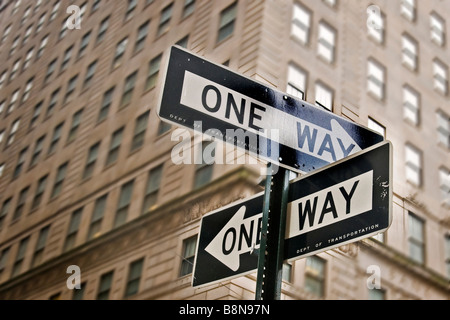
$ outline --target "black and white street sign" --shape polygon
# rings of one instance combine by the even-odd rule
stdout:
[[[390,226],[392,219],[392,147],[390,142],[386,141],[291,182],[289,190],[284,249],[284,260],[293,260],[321,252],[384,232]],[[237,202],[204,216],[202,220],[193,275],[193,286],[199,286],[257,271],[257,254],[259,248],[263,202],[263,194],[258,194],[249,199]]]
[[[392,221],[392,146],[390,142],[386,141],[350,157],[297,180],[290,184],[284,249],[285,253],[283,257],[287,260],[294,260],[298,258],[314,254],[369,237],[385,231],[390,225]]]
[[[177,47],[172,47],[159,107],[158,114],[162,120],[208,134],[242,148],[254,155],[292,170],[306,173],[337,161],[382,141],[383,137],[373,131],[321,108],[312,105],[229,70],[190,53]]]
[[[236,202],[205,215],[202,219],[201,229],[198,241],[192,281],[194,287],[254,272],[257,266],[258,260],[258,250],[260,243],[261,227],[263,204],[263,192],[248,199]]]

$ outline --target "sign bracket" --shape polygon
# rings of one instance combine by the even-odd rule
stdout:
[[[261,233],[261,240],[259,254],[257,280],[255,300],[279,300],[281,296],[282,268],[284,257],[284,243],[286,224],[286,216],[288,200],[289,182],[290,171],[281,167],[276,168],[276,165],[269,163],[267,167],[267,177],[265,189]],[[274,170],[278,174],[273,174]]]

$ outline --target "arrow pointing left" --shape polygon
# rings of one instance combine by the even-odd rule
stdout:
[[[240,266],[240,255],[259,248],[260,240],[261,221],[262,213],[243,219],[246,211],[246,206],[242,205],[239,209],[228,222],[208,245],[204,250],[217,259],[233,271],[237,271]]]

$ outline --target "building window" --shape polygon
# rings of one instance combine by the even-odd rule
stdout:
[[[31,62],[33,54],[34,47],[30,49],[28,50],[30,51],[28,51],[26,56],[22,67],[22,71],[25,71],[29,66]]]
[[[379,100],[383,100],[385,97],[385,81],[386,77],[385,72],[385,67],[384,67],[374,60],[370,59],[368,60],[367,81],[367,87],[368,93],[374,97]]]
[[[82,112],[83,114],[83,109],[81,109],[74,114],[72,118],[72,121],[68,136],[67,140],[67,144],[68,143],[72,142],[75,138],[79,128],[81,122]]]
[[[124,90],[122,96],[120,106],[120,108],[122,108],[129,104],[132,98],[133,93],[137,76],[138,71],[135,71],[125,79]]]
[[[122,186],[117,207],[114,224],[114,227],[118,227],[122,225],[126,222],[129,208],[131,201],[132,194],[134,182],[134,180],[132,180]]]
[[[183,11],[183,16],[182,14],[183,19],[190,15],[194,12],[195,8],[195,0],[185,0]]]
[[[163,165],[161,165],[151,170],[150,170],[147,181],[144,198],[142,207],[141,214],[144,214],[148,212],[154,204],[156,204],[160,188],[163,169]]]
[[[218,34],[217,39],[217,43],[219,43],[223,41],[229,37],[233,34],[235,24],[237,13],[237,2],[236,2],[231,5],[223,10],[222,11],[220,15],[220,20]]]
[[[54,5],[50,15],[49,20],[50,21],[54,20],[57,15],[60,5],[60,1],[58,1],[60,0],[56,1]]]
[[[77,74],[69,80],[64,98],[63,104],[64,104],[68,103],[71,99],[76,87],[76,83],[78,78],[78,74]]]
[[[214,142],[208,142],[210,143],[204,141],[201,148],[197,148],[200,154],[197,155],[202,162],[196,165],[194,181],[194,189],[200,188],[205,185],[211,181],[214,166],[213,166],[215,154],[215,147],[216,147]],[[212,157],[211,161],[206,161],[206,157],[210,157]],[[208,151],[205,158],[205,154],[205,150]]]
[[[124,38],[117,44],[115,54],[113,59],[112,68],[113,69],[114,69],[120,66],[122,62],[122,59],[126,50],[128,41],[128,38]]]
[[[405,147],[405,151],[406,165],[405,164],[406,172],[406,177],[407,181],[411,183],[417,187],[421,186],[422,180],[422,153],[418,149],[408,143]]]
[[[12,221],[15,221],[19,219],[24,211],[26,203],[28,191],[29,191],[29,186],[23,188],[20,193],[19,196],[14,214],[13,215]]]
[[[163,121],[159,121],[158,129],[157,131],[157,135],[160,136],[169,131],[172,127],[171,125],[166,122]]]
[[[368,294],[368,300],[385,300],[386,298],[386,291],[383,289],[369,289]]]
[[[3,225],[10,208],[12,200],[12,198],[11,197],[5,200],[4,199],[0,212],[0,230],[2,229]]]
[[[11,57],[15,52],[18,46],[20,38],[20,36],[17,36],[14,40],[11,46],[9,53],[9,57]]]
[[[311,11],[296,2],[294,5],[293,16],[291,26],[291,35],[302,44],[308,44],[309,40],[310,33],[311,19]]]
[[[450,149],[450,116],[442,111],[443,110],[438,110],[436,113],[437,117],[437,121],[438,127],[437,126],[438,139],[438,143],[449,149]]]
[[[401,0],[401,7],[400,11],[403,16],[410,21],[414,21],[416,16],[416,0]]]
[[[333,107],[333,91],[325,85],[320,82],[316,82],[315,89],[315,104],[327,110],[332,111]]]
[[[97,122],[100,122],[107,118],[110,107],[112,102],[112,98],[114,93],[115,87],[113,87],[104,93],[102,104],[99,113],[98,117]]]
[[[324,297],[325,289],[324,291],[325,281],[325,266],[326,262],[321,258],[317,256],[311,256],[306,258],[305,281],[305,290],[319,297]]]
[[[29,36],[30,37],[32,29],[33,26],[31,24],[26,30],[24,35],[23,37],[22,46],[24,46],[28,40]]]
[[[42,55],[44,50],[47,45],[49,37],[49,35],[47,35],[42,38],[40,45],[36,54],[36,59],[39,59]]]
[[[372,10],[370,5],[367,9],[370,19],[367,24],[367,32],[369,36],[369,38],[380,44],[385,42],[384,41],[384,37],[386,30],[386,18],[384,14],[380,11],[380,12],[376,14],[373,14],[369,11]]]
[[[15,136],[19,127],[20,123],[20,119],[18,119],[14,121],[11,127],[10,132],[8,136],[7,142],[7,146],[9,146],[14,142],[15,138]]]
[[[445,42],[445,20],[436,13],[432,12],[430,15],[430,22],[431,40],[435,43],[440,46],[444,46]]]
[[[156,86],[159,73],[161,60],[162,58],[162,54],[161,54],[154,58],[150,61],[148,69],[148,73],[146,83],[145,90],[149,90],[155,87]]]
[[[173,3],[172,3],[167,6],[161,11],[161,15],[159,24],[157,36],[159,36],[168,31],[171,18],[172,14],[172,11]]]
[[[13,8],[12,13],[12,15],[16,14],[18,10],[21,3],[21,0],[16,0],[16,1]]]
[[[86,287],[86,282],[84,282],[80,284],[80,289],[76,289],[76,287],[73,291],[72,300],[82,300],[84,299],[84,295]]]
[[[410,36],[406,34],[403,34],[402,39],[402,63],[407,67],[412,70],[416,70],[417,69],[418,59],[418,44],[416,40],[415,40]]]
[[[133,16],[135,8],[136,8],[137,4],[137,0],[128,0],[128,4],[126,13],[125,14],[125,20],[127,20],[131,18]]]
[[[58,38],[58,40],[62,40],[65,36],[67,33],[68,28],[67,27],[67,21],[65,20],[63,20],[62,23]]]
[[[26,154],[28,150],[28,147],[25,147],[20,151],[17,163],[13,173],[13,179],[15,179],[19,176],[22,171],[26,158]]]
[[[4,81],[5,83],[7,71],[6,70],[4,71],[0,74],[0,90],[3,87]]]
[[[48,151],[48,153],[49,155],[55,152],[57,145],[61,137],[62,130],[64,125],[64,122],[62,122],[55,127],[51,141]]]
[[[120,147],[123,135],[124,128],[123,127],[113,132],[108,153],[106,161],[105,166],[107,166],[117,161],[118,155],[119,155]]]
[[[13,92],[13,93],[9,104],[7,110],[7,114],[10,114],[15,108],[16,103],[19,95],[19,89],[18,89]]]
[[[30,163],[30,168],[36,165],[38,162],[43,149],[43,146],[46,135],[43,135],[36,141],[34,149]]]
[[[37,24],[35,32],[36,34],[39,33],[42,29],[43,25],[45,21],[46,16],[46,12],[42,14],[39,19]]]
[[[47,241],[48,235],[50,228],[50,226],[45,226],[47,227],[42,228],[39,234],[34,253],[31,265],[31,267],[34,267],[38,265],[42,262],[44,253],[45,246]]]
[[[88,66],[84,81],[83,85],[83,89],[90,87],[92,83],[94,76],[97,64],[97,60],[93,62]]]
[[[192,273],[193,269],[193,265],[195,257],[195,252],[197,240],[197,236],[193,236],[183,241],[182,258],[179,276],[181,277]]]
[[[51,295],[48,300],[61,300],[61,292],[57,292],[57,293]]]
[[[282,280],[288,282],[292,282],[292,264],[284,262],[282,268]]]
[[[97,36],[96,40],[96,44],[100,43],[104,38],[106,34],[107,30],[109,26],[109,20],[110,16],[107,17],[101,21]]]
[[[183,48],[187,48],[189,37],[189,35],[186,36],[179,40],[176,44],[177,45]]]
[[[373,119],[371,118],[369,118],[368,121],[368,126],[369,128],[383,136],[385,139],[386,137],[386,128],[382,125]]]
[[[450,278],[450,234],[447,234],[445,237],[445,249],[446,251],[445,256],[445,260],[447,275],[448,278]],[[1,270],[2,269],[0,269],[0,274],[1,274]],[[0,260],[0,262],[1,265],[1,262]]]
[[[29,129],[33,128],[36,123],[36,122],[38,119],[42,110],[43,101],[39,101],[41,102],[38,102],[34,109],[32,117],[30,121]]]
[[[149,20],[147,21],[139,27],[136,41],[134,49],[134,53],[136,53],[144,48],[145,41],[148,33],[148,30],[150,22]]]
[[[112,284],[113,279],[114,271],[109,271],[111,272],[106,273],[101,276],[97,295],[97,300],[108,300]]]
[[[83,179],[87,179],[91,177],[93,173],[97,159],[100,146],[100,142],[97,142],[97,143],[90,147],[88,154],[85,167],[83,173]]]
[[[82,216],[83,208],[83,207],[76,210],[72,213],[64,245],[64,252],[68,251],[74,247],[76,243],[76,239],[78,232]]]
[[[433,62],[433,68],[434,88],[435,90],[445,95],[447,95],[448,89],[448,67],[437,59],[436,58]]]
[[[70,46],[65,52],[63,58],[62,63],[61,61],[60,72],[61,72],[67,69],[68,64],[70,60],[71,59],[73,46]]]
[[[9,257],[10,250],[9,246],[8,248],[3,249],[0,255],[0,277],[1,277],[6,267],[7,262]]]
[[[404,119],[409,122],[416,126],[419,124],[420,116],[420,94],[408,85],[404,85],[403,88],[403,109]]]
[[[10,73],[9,80],[10,82],[15,78],[17,73],[19,69],[20,63],[20,59],[17,59],[13,65],[13,66]]]
[[[53,198],[57,196],[61,193],[63,184],[65,178],[68,165],[68,162],[67,162],[63,164],[58,168],[58,169],[53,188],[51,195],[51,198]]]
[[[88,31],[83,37],[81,41],[80,46],[78,53],[78,59],[82,57],[84,54],[89,43],[91,34],[91,31]]]
[[[323,58],[326,62],[331,63],[335,60],[336,35],[336,30],[324,22],[323,21],[319,23],[318,40],[318,45],[317,52],[319,57]]]
[[[442,166],[439,170],[440,189],[441,191],[442,203],[450,207],[450,170]]]
[[[12,28],[12,26],[10,23],[5,29],[1,39],[0,42],[0,44],[3,44],[6,40],[8,36],[9,35]]]
[[[34,210],[41,204],[47,181],[48,175],[46,175],[39,179],[36,190],[33,200],[31,210]]]
[[[52,115],[54,111],[54,109],[57,103],[60,90],[60,88],[57,88],[51,95],[51,96],[48,107],[47,106],[46,116],[48,117]]]
[[[88,241],[97,237],[101,234],[101,227],[107,202],[108,194],[105,194],[96,200],[93,211],[89,228],[87,239]]]
[[[307,77],[306,72],[301,69],[294,64],[290,63],[288,67],[288,74],[287,93],[295,97],[305,100],[306,85]]]
[[[44,84],[48,83],[48,81],[54,72],[56,68],[57,58],[56,58],[50,62],[48,66],[44,81]]]
[[[424,264],[425,252],[424,227],[424,221],[416,216],[410,212],[408,216],[408,221],[409,231],[408,235],[409,251],[409,255],[412,260],[420,264]]]
[[[135,127],[130,152],[132,152],[136,150],[141,147],[144,143],[145,134],[147,128],[149,115],[149,111],[147,111],[136,119]]]
[[[125,298],[134,295],[139,292],[140,279],[141,279],[144,260],[144,258],[143,258],[131,263],[129,269],[127,283],[124,296]]]
[[[29,237],[23,238],[20,242],[17,254],[13,266],[11,277],[15,277],[16,276],[21,272],[23,261],[25,257],[26,252],[29,240]]]

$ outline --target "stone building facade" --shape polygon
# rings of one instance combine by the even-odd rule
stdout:
[[[176,44],[219,64],[378,131],[394,144],[394,177],[393,222],[387,233],[284,265],[282,299],[450,299],[450,134],[449,65],[450,3],[444,1],[388,0],[254,0],[176,0],[76,0],[2,0],[0,4],[0,246],[0,299],[254,299],[256,274],[200,288],[191,288],[192,266],[201,216],[236,200],[245,198],[263,190],[260,170],[265,164],[207,164],[176,165],[171,159],[175,128],[161,122],[155,113],[169,47]],[[81,269],[81,289],[69,289],[67,268],[74,265]],[[380,289],[370,289],[375,274],[380,282]],[[203,143],[192,147],[192,154],[201,152]],[[65,11],[72,4],[78,5],[75,11]],[[74,18],[81,16],[79,30]]]

